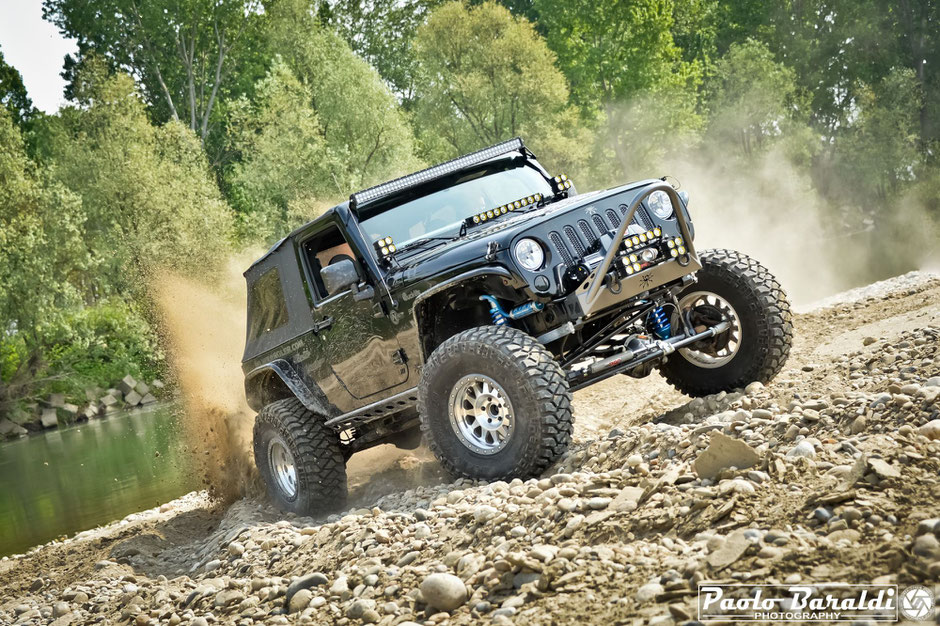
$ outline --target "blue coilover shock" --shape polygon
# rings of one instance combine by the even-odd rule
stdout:
[[[649,316],[648,320],[652,333],[659,339],[663,340],[671,338],[671,324],[662,306],[654,308]]]
[[[490,312],[493,324],[498,326],[505,325],[507,321],[506,316],[498,302],[494,297],[488,295],[484,295],[479,298],[486,301],[490,304]]]

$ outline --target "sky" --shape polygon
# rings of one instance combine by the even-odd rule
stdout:
[[[54,25],[42,19],[42,0],[0,0],[0,49],[6,62],[16,68],[21,74],[29,96],[36,108],[48,113],[55,113],[64,102],[63,89],[66,82],[60,77],[64,56],[77,50],[74,40],[63,38]]]

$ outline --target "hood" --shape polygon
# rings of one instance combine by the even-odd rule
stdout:
[[[549,203],[535,210],[509,214],[494,222],[470,228],[465,236],[453,241],[397,259],[402,266],[390,272],[387,278],[390,284],[410,283],[442,272],[455,267],[470,269],[488,264],[487,255],[507,250],[515,237],[537,223],[583,209],[596,201],[644,186],[655,181],[645,180],[614,188],[585,193]],[[490,244],[496,243],[495,250]]]

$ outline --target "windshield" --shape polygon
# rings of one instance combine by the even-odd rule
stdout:
[[[474,178],[462,181],[450,187],[402,204],[361,221],[362,228],[371,241],[390,236],[399,249],[411,242],[429,237],[456,237],[465,218],[536,193],[550,196],[552,192],[550,185],[538,171],[530,167],[522,166],[511,169],[483,175],[476,174]]]

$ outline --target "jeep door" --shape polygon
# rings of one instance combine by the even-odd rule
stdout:
[[[313,325],[318,338],[319,367],[317,372],[309,372],[329,396],[341,398],[346,393],[351,396],[349,404],[333,401],[342,411],[352,410],[378,399],[371,397],[407,382],[409,374],[407,365],[401,361],[401,353],[394,324],[387,316],[378,313],[373,298],[356,299],[355,288],[347,288],[338,293],[328,293],[320,272],[321,268],[345,259],[353,260],[361,278],[365,276],[361,256],[338,223],[332,221],[299,243],[311,292]],[[331,394],[329,389],[338,387],[339,394]]]

